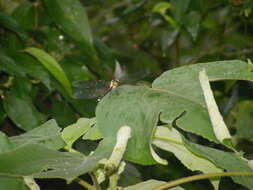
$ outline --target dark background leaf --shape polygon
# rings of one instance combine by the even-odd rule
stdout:
[[[46,118],[43,114],[39,112],[33,103],[32,99],[30,95],[31,91],[31,85],[26,79],[22,78],[19,78],[14,81],[14,83],[10,92],[8,92],[4,100],[4,108],[7,114],[11,119],[17,126],[25,131],[31,130],[44,122]]]

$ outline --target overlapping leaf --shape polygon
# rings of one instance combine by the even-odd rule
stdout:
[[[65,143],[63,141],[61,137],[61,132],[60,134],[61,128],[60,129],[55,121],[56,120],[50,120],[45,123],[25,133],[18,136],[10,137],[10,142],[14,144],[16,146],[22,146],[26,144],[39,144],[51,149],[56,150],[57,150],[64,147]]]
[[[173,153],[187,168],[193,171],[201,171],[205,173],[211,173],[222,172],[222,169],[218,167],[207,159],[200,157],[194,154],[189,150],[186,147],[180,134],[177,130],[168,126],[166,127],[158,127],[155,134],[153,144],[162,149]],[[219,180],[215,179],[217,180],[212,180],[212,184],[214,185],[215,189],[218,189],[219,184]]]
[[[37,178],[61,178],[70,181],[79,176],[93,170],[101,159],[109,157],[112,151],[112,148],[115,142],[114,139],[106,138],[101,142],[96,150],[92,154],[87,157],[79,153],[70,153],[57,151],[57,149],[62,148],[64,144],[60,137],[59,129],[56,125],[55,120],[51,120],[37,128],[19,136],[12,137],[9,139],[3,135],[0,136],[0,145],[2,152],[0,152],[0,176],[11,176],[16,178],[20,178],[24,176],[29,176]]]
[[[119,128],[125,125],[132,127],[131,137],[132,136],[128,143],[127,153],[125,153],[126,159],[134,162],[138,162],[144,164],[151,164],[155,162],[151,155],[150,145],[151,137],[153,129],[156,124],[158,119],[159,111],[157,104],[159,102],[153,101],[156,99],[148,98],[150,88],[142,86],[133,86],[125,85],[127,86],[122,86],[115,89],[99,103],[96,112],[97,126],[98,124],[99,129],[104,137],[108,137],[115,138],[117,132]]]
[[[168,71],[164,73],[157,79],[153,82],[152,89],[158,93],[160,93],[159,102],[162,109],[161,120],[166,123],[170,123],[178,116],[184,111],[187,111],[186,115],[178,120],[177,123],[179,127],[185,130],[202,136],[212,141],[217,142],[210,123],[204,98],[198,77],[200,71],[205,69],[210,82],[214,81],[225,80],[253,80],[253,75],[251,71],[253,69],[253,65],[250,65],[245,62],[236,60],[234,61],[223,61],[197,64],[189,66],[182,67]]]
[[[161,112],[160,117],[161,121],[167,123],[172,123],[175,118],[185,111],[186,115],[178,120],[177,125],[184,130],[203,136],[211,141],[218,142],[213,132],[198,77],[200,71],[205,69],[210,81],[227,80],[231,79],[246,80],[253,80],[253,75],[251,71],[253,66],[241,61],[226,61],[205,63],[182,67],[164,73],[153,82],[152,88],[140,86],[121,86],[114,90],[104,98],[99,104],[96,111],[97,123],[103,136],[115,137],[118,129],[125,124],[132,128],[132,137],[129,143],[125,158],[130,161],[145,164],[150,164],[154,162],[151,158],[151,153],[150,144],[152,134],[157,122],[159,113]]]
[[[64,129],[62,133],[62,137],[66,144],[66,149],[70,150],[72,149],[72,145],[76,140],[87,132],[95,122],[95,119],[80,118],[76,123],[69,126],[65,128]]]
[[[29,144],[27,145],[21,146],[17,148],[7,152],[0,154],[1,165],[0,166],[0,174],[6,176],[14,176],[19,177],[24,176],[45,177],[49,178],[51,177],[67,179],[74,175],[76,178],[76,174],[72,174],[69,169],[79,167],[84,160],[84,157],[78,154],[74,154],[59,152],[54,150],[48,149],[42,145],[36,144]]]
[[[253,171],[248,165],[248,164],[247,160],[241,157],[241,156],[234,153],[221,151],[219,150],[196,144],[192,143],[189,142],[185,140],[188,149],[192,151],[193,153],[197,155],[205,158],[209,160],[214,163],[214,164],[227,170],[228,171],[229,171],[252,172],[253,172]],[[252,190],[253,188],[253,177],[232,177],[233,181],[240,184],[245,186]]]

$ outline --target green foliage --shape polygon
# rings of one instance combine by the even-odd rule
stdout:
[[[26,48],[24,51],[32,55],[37,58],[42,65],[58,80],[69,94],[71,97],[72,91],[71,86],[69,81],[61,67],[54,59],[54,58],[49,55],[45,52],[39,49],[29,47],[31,48]]]
[[[192,152],[209,160],[218,166],[227,170],[228,171],[247,171],[251,172],[252,170],[248,165],[247,161],[244,158],[237,154],[233,153],[226,152],[211,148],[191,143],[190,144],[189,142],[188,147]],[[250,189],[252,189],[253,185],[251,178],[252,177],[232,177],[232,178],[235,182],[243,185],[249,188]]]
[[[66,143],[66,147],[65,148],[70,151],[72,150],[72,146],[75,141],[89,130],[94,123],[95,122],[94,119],[91,119],[81,118],[76,122],[78,123],[69,126],[64,129],[62,133],[62,138],[65,142]]]
[[[18,136],[10,137],[10,141],[15,147],[18,146],[22,146],[28,144],[39,144],[51,149],[57,150],[63,147],[64,147],[65,144],[62,138],[61,137],[61,130],[58,126],[55,120],[50,120],[40,126],[38,126],[32,130],[29,131]]]
[[[253,56],[252,45],[252,1],[246,0],[219,1],[187,0],[152,1],[142,0],[107,0],[82,1],[76,0],[59,0],[11,1],[2,0],[0,4],[0,122],[1,126],[0,139],[0,189],[27,190],[30,186],[24,178],[39,180],[40,184],[48,183],[41,178],[60,178],[70,183],[75,182],[90,190],[115,189],[117,185],[129,190],[159,189],[167,181],[185,176],[192,177],[179,179],[172,189],[177,190],[188,189],[192,190],[212,187],[216,190],[238,184],[252,190],[252,141],[253,137],[252,118],[252,95],[253,67],[249,58]],[[229,175],[232,181],[224,182],[217,177]],[[53,189],[66,189],[71,188],[67,183],[65,187],[46,185]],[[182,183],[192,179],[200,181],[195,185]],[[112,86],[111,79],[119,80],[119,86]],[[123,129],[128,129],[132,132],[118,133]],[[150,165],[154,165],[159,168],[153,171]],[[92,182],[86,180],[86,176],[91,176]],[[96,92],[100,92],[99,99],[95,98]],[[173,160],[180,161],[173,165]],[[204,178],[209,180],[199,182]]]
[[[32,99],[30,95],[31,91],[31,84],[24,78],[15,78],[15,80],[10,90],[6,95],[3,102],[4,108],[6,112],[9,117],[16,125],[18,127],[26,131],[30,130],[39,125],[45,121],[45,116],[37,110],[33,103]]]
[[[158,127],[155,134],[153,144],[160,148],[173,153],[187,168],[193,171],[200,170],[198,171],[202,171],[205,173],[209,173],[222,172],[222,169],[218,167],[214,164],[208,160],[198,156],[190,151],[185,145],[183,140],[182,137],[178,131],[168,126],[163,126],[165,127]],[[219,181],[220,180],[213,180],[212,182],[214,186],[214,187],[218,189]]]

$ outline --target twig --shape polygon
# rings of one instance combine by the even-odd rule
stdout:
[[[101,186],[100,186],[98,181],[95,175],[93,174],[95,173],[90,172],[89,175],[90,175],[93,182],[94,187],[95,185],[96,190],[101,190]]]
[[[98,190],[96,188],[85,181],[80,178],[76,178],[74,181],[78,183],[82,186],[88,189],[89,190]]]
[[[24,181],[26,185],[31,189],[29,190],[40,190],[40,189],[39,185],[35,182],[34,178],[28,176],[24,176]]]
[[[202,174],[186,177],[175,180],[172,181],[155,188],[151,189],[154,190],[162,190],[170,188],[184,183],[200,180],[207,179],[223,177],[238,176],[253,176],[253,172],[225,172],[221,173],[216,173]]]
[[[114,174],[110,176],[109,181],[110,187],[109,185],[109,190],[116,190],[117,188],[117,182],[119,178],[119,174],[118,173],[114,173]]]

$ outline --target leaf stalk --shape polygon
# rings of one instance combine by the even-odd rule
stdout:
[[[240,176],[253,176],[253,172],[224,172],[220,173],[216,173],[202,174],[186,177],[171,181],[167,183],[157,187],[156,187],[151,190],[164,190],[181,184],[194,181],[206,179],[218,178],[223,177]]]
[[[77,179],[73,180],[88,190],[98,190],[96,188],[85,181],[80,178],[75,178]]]

